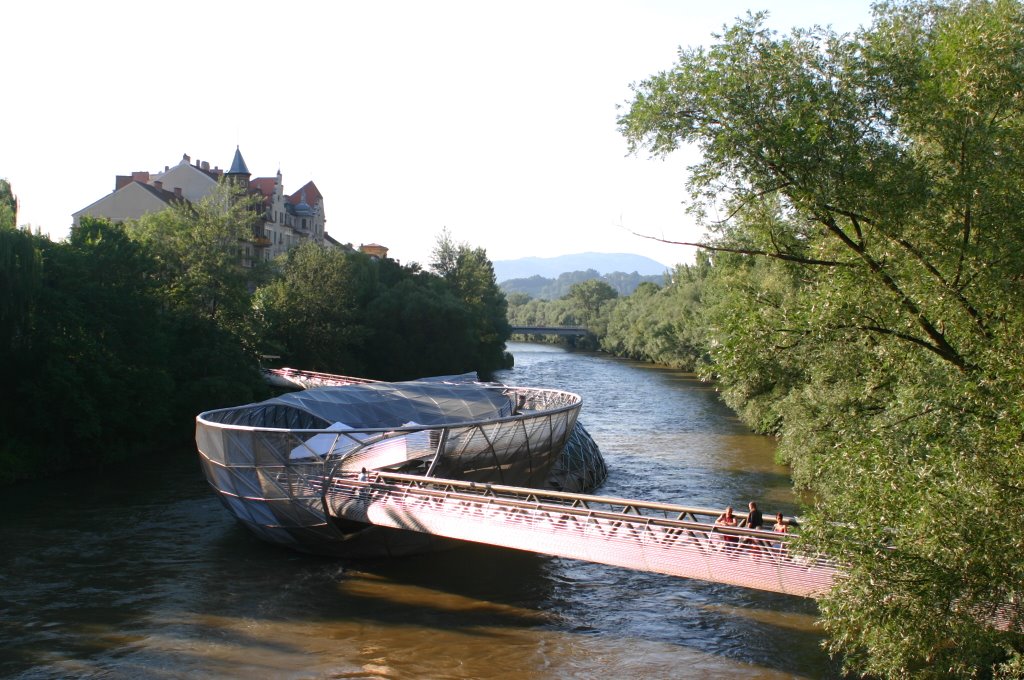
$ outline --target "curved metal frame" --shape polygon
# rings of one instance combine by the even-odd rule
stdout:
[[[357,472],[361,468],[399,468],[418,465],[426,473],[482,482],[490,481],[521,486],[542,486],[574,428],[583,401],[578,395],[560,390],[498,386],[480,386],[508,394],[517,406],[515,414],[489,420],[463,421],[432,425],[344,429],[294,429],[218,423],[217,414],[237,413],[240,407],[210,410],[196,418],[196,443],[205,476],[230,511],[255,533],[266,540],[310,552],[332,552],[346,537],[325,514],[321,498],[325,480]]]

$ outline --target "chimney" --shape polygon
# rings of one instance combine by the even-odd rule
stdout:
[[[169,168],[169,166],[165,165],[165,167],[164,172],[168,172]]]
[[[133,180],[132,176],[122,175],[117,175],[115,178],[115,191],[116,191],[130,184]]]
[[[207,161],[203,161],[201,165],[201,169],[205,171],[207,171],[210,169],[210,165]]]
[[[174,187],[174,193],[177,198],[181,198],[182,196],[182,191],[181,187]]]
[[[153,184],[157,190],[162,190],[163,186],[163,182],[158,180],[153,182]]]
[[[133,171],[131,177],[132,181],[137,181],[143,183],[149,183],[150,179],[149,171]]]

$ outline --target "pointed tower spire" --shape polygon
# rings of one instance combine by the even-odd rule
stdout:
[[[242,182],[247,187],[251,177],[251,174],[240,152],[240,148],[236,145],[236,151],[230,168],[226,174],[227,177]]]

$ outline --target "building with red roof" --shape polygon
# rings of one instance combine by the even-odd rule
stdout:
[[[83,215],[106,218],[116,222],[140,219],[143,215],[167,209],[174,201],[196,202],[208,195],[222,178],[231,179],[247,187],[249,191],[261,197],[265,213],[263,226],[244,247],[243,261],[251,265],[254,260],[270,260],[309,240],[331,248],[339,242],[327,236],[323,195],[311,180],[290,195],[285,193],[280,169],[274,177],[253,178],[237,146],[231,165],[227,172],[197,159],[194,164],[186,153],[176,166],[166,166],[162,172],[137,171],[116,177],[114,192],[73,214],[73,224],[77,225]]]

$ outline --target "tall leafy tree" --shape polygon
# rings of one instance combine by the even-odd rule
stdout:
[[[158,313],[157,291],[149,275],[152,263],[140,247],[125,236],[123,230],[104,221],[84,218],[65,243],[54,243],[40,236],[35,243],[44,265],[30,320],[21,341],[3,356],[9,407],[1,415],[7,435],[0,445],[0,477],[16,477],[112,460],[161,439],[172,420],[173,384],[166,361],[170,344],[168,326]]]
[[[211,319],[222,327],[242,335],[250,313],[250,291],[267,277],[266,269],[246,251],[262,218],[259,198],[249,194],[232,182],[224,181],[197,203],[181,201],[160,212],[146,215],[127,226],[130,235],[148,248],[158,261],[156,273],[169,306]]]
[[[681,50],[676,66],[639,84],[619,125],[633,147],[664,155],[684,144],[697,144],[704,156],[689,176],[693,210],[714,235],[706,246],[740,257],[764,257],[778,263],[760,271],[732,268],[747,292],[730,295],[720,287],[713,370],[735,402],[749,389],[775,395],[760,417],[776,423],[783,435],[781,453],[793,466],[795,481],[815,492],[806,547],[829,552],[848,565],[848,572],[820,609],[833,647],[854,671],[890,676],[989,676],[1022,671],[1022,637],[992,624],[1002,612],[1020,620],[1024,584],[1024,529],[1014,519],[1024,513],[1024,422],[1020,356],[1024,205],[1019,188],[1024,182],[1024,11],[1017,0],[880,3],[872,26],[848,36],[817,28],[780,36],[766,29],[763,15],[753,15],[727,29],[710,49]],[[749,371],[768,382],[753,387]]]
[[[374,377],[389,380],[406,380],[426,376],[454,374],[475,371],[478,346],[472,312],[465,303],[456,296],[444,280],[428,272],[421,272],[406,277],[381,291],[367,311],[368,322],[372,329],[372,342],[368,343],[367,357],[371,364]]]
[[[13,193],[10,185],[8,181],[4,179],[0,179],[0,229],[7,228],[13,228],[16,226],[17,213],[17,201]]]
[[[251,256],[251,240],[263,217],[260,200],[231,181],[218,183],[214,191],[197,203],[177,202],[161,212],[147,215],[125,225],[128,235],[143,246],[154,262],[151,272],[162,308],[175,325],[173,333],[174,345],[168,360],[175,374],[182,382],[175,394],[177,409],[189,412],[250,399],[260,392],[257,331],[253,316],[250,291],[266,279],[269,270]]]
[[[618,298],[618,294],[612,286],[605,282],[597,279],[592,279],[572,285],[566,297],[577,307],[579,318],[581,323],[592,326],[600,321],[601,308],[605,303]]]
[[[29,315],[39,292],[42,273],[42,260],[38,238],[33,236],[28,230],[19,230],[16,226],[16,201],[6,180],[0,180],[0,292],[0,353],[10,356],[15,344],[23,340],[28,331]]]
[[[377,264],[365,255],[324,248],[310,241],[289,251],[284,261],[281,276],[258,290],[254,301],[264,323],[263,336],[266,351],[281,355],[289,365],[307,369],[363,376],[370,368],[365,362],[365,352],[370,330],[367,326],[367,312],[377,287]]]
[[[476,349],[465,370],[489,371],[506,366],[505,343],[510,335],[507,313],[507,302],[496,281],[493,266],[483,248],[472,248],[466,244],[455,244],[448,231],[444,230],[438,239],[432,254],[431,270],[446,281],[455,295],[468,307],[473,326]]]
[[[705,279],[710,270],[707,257],[697,254],[698,265],[678,265],[669,281],[662,287],[649,282],[641,283],[632,295],[620,299],[609,312],[605,335],[601,339],[601,348],[616,355],[650,361],[695,372],[706,355],[705,323],[702,310]]]

